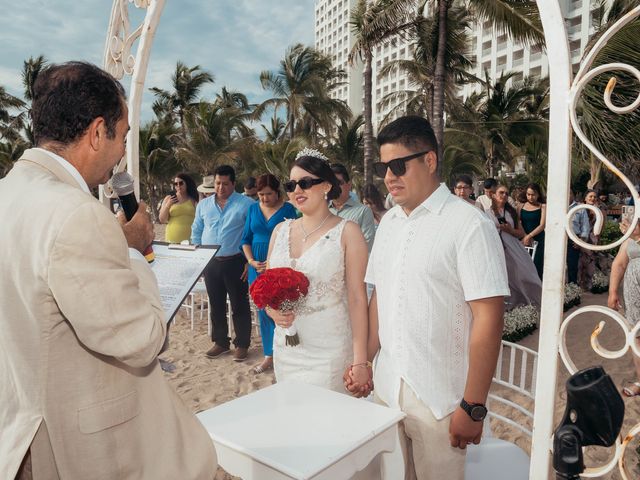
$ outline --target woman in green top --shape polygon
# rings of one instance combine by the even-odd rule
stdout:
[[[538,184],[532,183],[525,188],[526,201],[520,208],[519,213],[522,225],[525,235],[521,241],[526,246],[532,246],[534,240],[537,242],[537,246],[535,256],[533,260],[541,281],[543,277],[543,268],[544,250],[546,211],[545,199]]]
[[[175,176],[173,183],[174,192],[164,198],[160,209],[159,216],[160,223],[168,223],[165,234],[165,241],[172,243],[179,243],[185,240],[189,240],[191,236],[191,226],[194,220],[195,214],[195,207],[198,200],[198,195],[196,185],[193,179],[188,174],[180,173]]]

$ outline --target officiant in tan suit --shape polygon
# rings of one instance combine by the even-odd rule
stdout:
[[[206,431],[165,380],[156,357],[165,339],[166,325],[155,277],[140,252],[153,240],[153,229],[143,203],[130,222],[120,222],[90,194],[90,189],[107,180],[114,165],[123,157],[128,126],[127,110],[122,87],[115,79],[96,67],[82,62],[49,66],[39,74],[34,87],[32,118],[36,148],[27,150],[8,175],[0,181],[0,272],[0,479],[20,478],[89,480],[144,479],[213,479],[216,469],[216,452]]]

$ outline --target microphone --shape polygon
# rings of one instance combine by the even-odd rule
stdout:
[[[138,202],[135,196],[134,189],[134,179],[127,171],[115,173],[111,179],[111,185],[114,191],[119,198],[121,206],[127,220],[129,222],[138,210]],[[150,263],[154,261],[155,257],[152,246],[151,244],[144,250],[143,254],[146,260]]]

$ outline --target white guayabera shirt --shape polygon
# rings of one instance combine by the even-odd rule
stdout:
[[[479,209],[450,193],[443,183],[425,201],[408,215],[397,205],[384,216],[378,228],[367,270],[365,281],[376,286],[381,349],[377,360],[374,379],[377,395],[390,406],[397,407],[401,380],[405,381],[439,420],[455,410],[463,395],[468,367],[468,344],[473,315],[467,301],[498,296],[508,296],[509,292],[503,247],[494,225]]]

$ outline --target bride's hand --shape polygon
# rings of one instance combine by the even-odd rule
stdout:
[[[292,311],[283,312],[279,310],[272,309],[271,307],[267,307],[265,310],[267,314],[271,317],[276,325],[285,328],[289,328],[292,324],[295,319],[295,315]]]
[[[345,387],[354,397],[365,397],[369,395],[373,389],[372,371],[370,366],[362,364],[350,366],[345,373],[343,378],[344,380]]]

